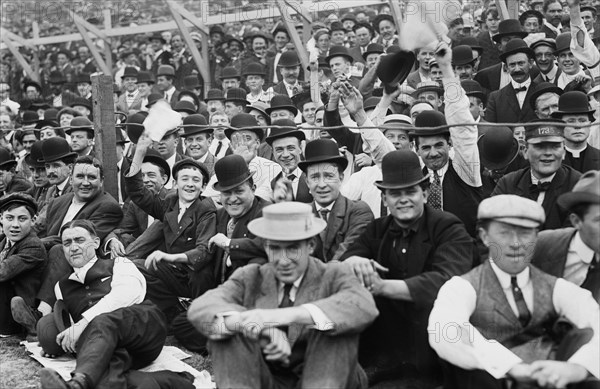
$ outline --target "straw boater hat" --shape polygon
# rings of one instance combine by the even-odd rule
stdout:
[[[260,238],[278,241],[295,241],[307,239],[317,235],[326,228],[327,223],[313,214],[312,206],[308,204],[297,202],[283,202],[267,206],[262,211],[263,217],[248,222],[248,227],[249,231]]]

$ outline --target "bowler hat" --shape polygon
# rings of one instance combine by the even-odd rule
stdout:
[[[30,103],[29,109],[33,110],[37,110],[36,111],[40,109],[47,110],[45,109],[51,108],[51,105],[48,103],[44,101],[34,101]]]
[[[117,126],[116,128],[115,126],[116,143],[115,141],[116,145],[126,145],[124,144],[131,142],[125,138],[122,131],[121,126]]]
[[[255,127],[259,126],[257,121],[255,117],[249,114],[245,113],[239,113],[232,117],[230,125],[233,128],[227,128],[224,130],[225,134],[230,139],[234,131],[245,130],[250,131],[255,133],[261,142],[264,140],[264,130],[257,128],[253,128],[251,129],[247,127]]]
[[[170,65],[160,65],[157,71],[157,77],[161,76],[174,77],[175,77],[175,69]]]
[[[345,170],[348,164],[348,160],[344,157],[340,155],[338,145],[335,141],[327,139],[317,139],[307,143],[305,149],[305,160],[298,163],[298,167],[305,172],[310,165],[318,163],[329,162],[334,163],[340,166],[342,170]]]
[[[276,94],[271,100],[270,104],[271,106],[265,110],[269,116],[273,111],[283,109],[288,110],[292,112],[295,117],[298,113],[298,111],[290,97],[286,95]]]
[[[577,91],[570,91],[562,94],[559,99],[558,106],[558,110],[552,113],[552,118],[561,118],[565,115],[574,114],[587,114],[591,121],[595,121],[594,114],[595,110],[590,110],[587,96],[585,93]]]
[[[481,86],[477,81],[471,80],[462,80],[461,85],[467,96],[472,96],[476,97],[480,99],[485,106],[486,103],[486,96]]]
[[[65,133],[70,135],[74,131],[86,131],[94,135],[94,129],[93,124],[87,117],[81,116],[79,117],[73,118],[71,122],[69,127],[65,129]]]
[[[225,102],[230,101],[235,101],[243,103],[247,105],[249,104],[249,103],[246,98],[247,94],[246,90],[245,90],[241,88],[231,88],[226,91],[225,98]]]
[[[146,108],[149,108],[157,102],[161,100],[164,100],[164,96],[163,94],[155,93],[151,93],[147,98]]]
[[[167,182],[171,179],[171,169],[167,161],[163,158],[159,152],[153,149],[147,149],[146,154],[143,159],[143,163],[151,163],[163,169],[167,177]]]
[[[264,67],[262,64],[255,62],[251,62],[253,63],[248,64],[243,71],[243,75],[245,76],[252,75],[256,75],[265,76],[266,74]]]
[[[399,84],[403,83],[411,72],[415,62],[416,58],[413,52],[407,51],[398,51],[398,52],[380,57],[380,61],[376,71],[378,78],[385,84],[394,88]]]
[[[330,25],[330,29],[329,27],[330,32],[337,31],[346,31],[344,27],[343,26],[342,22],[338,21],[333,21]]]
[[[183,83],[183,89],[186,90],[191,90],[196,89],[201,87],[199,79],[197,75],[193,74],[185,77],[184,76]]]
[[[67,328],[71,326],[69,314],[66,306],[62,300],[57,300],[54,306],[53,313],[40,318],[36,326],[39,342],[45,354],[58,356],[65,353],[61,346],[57,343],[56,338],[58,334],[62,332]]]
[[[600,204],[600,171],[596,170],[592,170],[583,174],[570,192],[565,193],[559,196],[558,200],[558,204],[565,209],[568,210],[572,209],[575,205],[582,204]]]
[[[477,215],[477,220],[493,220],[512,225],[528,228],[536,228],[545,222],[545,212],[541,205],[536,201],[516,195],[508,194],[503,194],[490,197],[482,201],[479,205]]]
[[[427,110],[419,113],[415,119],[415,129],[409,134],[412,136],[417,136],[424,137],[445,134],[449,133],[449,129],[447,127],[438,129],[426,129],[422,127],[436,127],[448,125],[447,124],[444,114],[434,110]]]
[[[226,35],[224,41],[223,39],[223,43],[225,43],[229,44],[232,42],[238,42],[242,49],[243,48],[245,47],[244,42],[240,39],[232,35]]]
[[[379,54],[383,54],[385,52],[383,46],[379,44],[375,43],[370,43],[372,44],[367,45],[365,52],[362,55],[363,59],[366,59],[371,54],[375,53]]]
[[[152,74],[149,72],[143,71],[139,71],[141,72],[138,72],[137,80],[137,84],[143,83],[154,84],[155,82],[153,78],[152,79]]]
[[[66,82],[66,78],[64,76],[62,72],[55,70],[50,73],[48,82],[51,84],[62,84]]]
[[[91,102],[87,99],[83,97],[79,97],[75,98],[71,105],[71,107],[80,106],[86,107],[88,110],[92,111],[93,109]]]
[[[207,133],[211,134],[213,132],[213,128],[207,127],[207,123],[206,119],[203,115],[199,114],[192,114],[183,119],[183,138],[201,133]]]
[[[540,23],[540,27],[541,26],[544,20],[544,15],[538,11],[534,10],[526,10],[526,11],[522,13],[519,17],[519,21],[523,26],[528,18],[534,17],[537,18]]]
[[[225,99],[224,94],[223,96],[223,91],[219,89],[210,89],[207,93],[205,100],[207,102],[213,100],[219,100],[224,101]]]
[[[556,42],[554,39],[548,38],[544,38],[542,39],[536,40],[535,42],[531,43],[530,48],[533,50],[538,47],[541,46],[547,46],[551,48],[554,52],[556,49]]]
[[[307,239],[317,235],[323,231],[327,226],[327,222],[321,218],[317,218],[314,214],[311,205],[298,202],[282,202],[276,204],[268,205],[262,209],[262,217],[253,220],[248,223],[248,230],[253,234],[261,238],[277,241],[298,241]]]
[[[123,74],[120,79],[124,79],[128,77],[133,78],[137,78],[139,74],[138,70],[134,67],[128,67],[125,67]]]
[[[213,25],[209,30],[209,35],[216,33],[223,35],[224,35],[224,33],[223,28],[219,25]]]
[[[4,147],[0,147],[0,169],[4,170],[8,170],[13,167],[17,166],[17,162],[10,151]]]
[[[269,104],[265,103],[261,101],[258,101],[246,106],[245,111],[246,113],[250,113],[253,109],[261,113],[266,119],[267,124],[271,124],[271,120],[269,114],[266,113],[266,109],[269,108]]]
[[[543,123],[543,124],[527,126],[525,130],[525,138],[527,143],[532,144],[536,144],[546,142],[560,142],[564,141],[564,128],[566,123],[559,119],[547,119],[538,119],[528,122],[531,123]],[[555,123],[553,124],[545,124],[547,123]]]
[[[533,58],[535,54],[534,54],[533,50],[530,49],[527,44],[524,40],[519,38],[516,38],[511,40],[506,44],[504,52],[500,53],[500,59],[505,62],[507,57],[519,53],[525,53],[529,58]]]
[[[197,94],[194,92],[190,90],[182,90],[177,97],[178,102],[183,100],[183,97],[187,96],[191,98],[193,101],[192,105],[194,105],[194,108],[199,107],[200,107],[200,100]],[[197,111],[193,112],[196,113],[196,112]]]
[[[0,199],[0,212],[2,212],[10,206],[13,205],[20,205],[28,207],[34,210],[34,214],[37,214],[38,207],[36,202],[31,195],[25,193],[15,192],[16,193],[11,193],[4,196]]]
[[[36,141],[32,146],[29,153],[25,157],[25,161],[28,166],[35,168],[42,168],[45,166],[45,162],[43,161],[42,146],[43,141]]]
[[[301,62],[296,51],[294,50],[288,50],[281,54],[279,61],[277,65],[279,67],[293,67],[301,65]]]
[[[519,144],[510,128],[506,127],[497,127],[488,131],[478,138],[478,146],[481,163],[487,168],[491,170],[495,170],[503,168],[509,165],[517,156],[519,152]]]
[[[22,125],[28,125],[37,123],[39,120],[39,116],[37,112],[28,110],[23,112],[22,117],[22,122],[21,120]]]
[[[57,121],[58,111],[58,109],[54,108],[50,108],[45,110],[43,117],[44,120]]]
[[[89,73],[78,73],[80,74],[76,74],[73,80],[74,83],[77,84],[82,83],[86,83],[91,84],[91,77]]]
[[[296,123],[289,119],[280,119],[272,123],[275,126],[279,126],[283,128],[272,128],[270,134],[266,139],[267,143],[272,146],[273,141],[277,139],[289,137],[294,137],[301,141],[306,139],[305,135],[303,131],[298,129]]]
[[[149,41],[156,40],[160,40],[162,44],[166,44],[166,41],[161,34],[157,32],[158,33],[155,33],[148,38]]]
[[[235,78],[233,79],[241,79],[241,77],[237,70],[233,67],[225,67],[222,72],[222,73],[219,78],[220,80],[229,79]]]
[[[39,120],[36,125],[35,128],[40,130],[46,128],[46,127],[50,127],[54,128],[55,127],[59,127],[59,124],[56,122],[52,120],[48,120],[44,119],[43,120]]]
[[[249,170],[248,166],[243,157],[235,154],[231,154],[220,159],[214,164],[214,169],[217,180],[213,185],[213,189],[220,192],[232,189],[249,180],[253,176]]]
[[[476,50],[479,54],[479,56],[481,56],[484,50],[482,46],[481,47],[476,37],[472,36],[467,36],[469,37],[465,37],[459,41],[459,45],[465,45],[469,46],[472,50]]]
[[[382,160],[382,180],[373,183],[381,190],[388,189],[400,189],[412,187],[428,180],[430,174],[424,175],[418,157],[414,152],[407,150],[398,150],[387,153]]]
[[[556,38],[556,48],[554,52],[555,55],[557,55],[564,51],[571,50],[570,46],[571,40],[571,33],[569,32],[559,34]]]
[[[29,86],[33,86],[34,87],[40,92],[42,91],[42,88],[40,84],[34,81],[30,80],[26,81],[25,80],[23,87],[23,91],[27,91],[26,90]]]
[[[530,105],[535,111],[536,107],[536,101],[538,97],[546,93],[554,93],[560,96],[563,94],[563,90],[559,87],[552,83],[546,82],[542,82],[536,86],[530,98]]]
[[[185,100],[181,101],[178,101],[175,106],[173,110],[177,112],[183,112],[187,113],[191,115],[197,113],[197,111],[193,103]]]
[[[330,63],[331,59],[335,58],[336,57],[343,57],[349,61],[351,63],[353,63],[354,59],[352,55],[350,55],[349,50],[345,46],[338,45],[331,47],[329,50],[329,54],[326,58],[326,62]]]
[[[507,19],[501,21],[498,26],[498,33],[491,38],[496,42],[499,43],[503,37],[510,36],[518,36],[519,38],[523,38],[529,34],[521,29],[522,27],[518,19]]]
[[[42,146],[42,152],[43,162],[47,163],[57,161],[64,159],[74,158],[77,157],[77,153],[72,151],[68,143],[65,138],[59,137],[53,137],[47,139],[43,141]],[[42,162],[39,158],[37,162]]]
[[[141,111],[136,113],[135,113],[127,118],[126,127],[126,131],[128,136],[132,143],[137,144],[138,141],[144,130],[144,126],[143,123],[147,116],[147,112]]]
[[[366,111],[376,108],[380,101],[381,101],[381,97],[372,96],[364,100],[364,110]]]
[[[374,29],[377,33],[381,33],[380,32],[379,26],[381,22],[385,20],[389,21],[393,24],[395,25],[395,22],[393,16],[388,14],[380,14],[375,17],[372,24]]]
[[[194,167],[201,171],[203,178],[203,184],[207,183],[210,177],[210,174],[207,168],[204,164],[193,159],[188,157],[180,160],[173,165],[172,172],[173,177],[176,177],[178,172],[186,167]]]
[[[460,66],[469,64],[473,64],[476,59],[473,56],[473,50],[470,46],[464,45],[457,45],[452,50],[452,65],[456,66]]]

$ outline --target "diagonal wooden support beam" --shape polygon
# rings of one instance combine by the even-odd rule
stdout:
[[[79,24],[99,38],[105,40],[106,42],[110,42],[110,40],[108,36],[104,32],[85,20],[74,12],[75,11],[70,10],[69,12],[75,23]]]
[[[75,24],[84,41],[88,47],[92,55],[96,61],[102,72],[107,75],[111,75],[112,73],[111,69],[107,65],[104,61],[95,45],[92,40],[88,34],[88,32],[84,26],[76,21],[75,20]]]
[[[285,0],[276,0],[280,11],[282,15],[282,19],[287,29],[291,39],[295,47],[301,62],[303,70],[308,68],[309,62],[308,54],[304,49],[305,45],[296,30],[294,25],[290,19],[289,14],[285,11],[286,5]],[[305,70],[305,78],[309,78],[309,72]]]
[[[182,17],[186,19],[196,27],[200,30],[200,32],[208,38],[209,36],[209,29],[202,20],[197,17],[192,13],[178,4],[173,1],[168,1],[169,7],[177,11]]]
[[[389,0],[391,12],[395,22],[397,31],[400,31],[403,23],[403,15],[398,1],[391,0],[390,2]]]
[[[30,78],[34,81],[39,83],[40,81],[39,74],[35,73],[31,67],[28,62],[24,57],[19,51],[18,49],[12,42],[8,35],[0,34],[0,39],[4,42],[6,46],[24,70],[28,76]]]

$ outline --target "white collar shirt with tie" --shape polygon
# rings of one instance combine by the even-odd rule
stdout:
[[[538,184],[546,182],[551,182],[555,176],[557,174],[555,173],[548,177],[547,177],[540,179],[536,178],[533,174],[533,172],[531,172],[531,178],[532,184]],[[537,203],[541,205],[545,199],[545,195],[546,191],[540,191],[540,192],[537,199]]]
[[[515,92],[519,105],[520,108],[522,108],[524,103],[525,98],[527,94],[528,88],[530,87],[531,83],[531,78],[528,78],[525,82],[521,83],[517,83],[516,81],[512,80],[511,79],[511,83]],[[522,88],[526,88],[523,91]],[[518,90],[521,89],[520,91]]]

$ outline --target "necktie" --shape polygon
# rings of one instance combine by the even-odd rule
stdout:
[[[293,182],[296,178],[296,175],[294,174],[289,174],[287,177],[288,180]]]
[[[551,183],[549,182],[540,182],[536,184],[531,184],[529,188],[531,199],[536,200],[541,192],[546,191],[549,189]]]
[[[0,262],[2,262],[6,257],[8,253],[8,252],[12,246],[11,245],[9,241],[7,241],[7,243],[5,247],[0,253]]]
[[[281,303],[279,304],[279,308],[284,308],[291,307],[293,306],[293,302],[290,297],[290,293],[293,286],[293,284],[285,284],[284,286],[283,293],[283,297]]]
[[[387,216],[388,212],[388,210],[382,198],[380,201],[380,217],[384,217]]]
[[[322,219],[326,221],[327,223],[328,219],[328,215],[330,211],[327,209],[324,208],[320,210],[319,213]]]
[[[527,89],[524,85],[523,87],[515,88],[514,87],[515,93],[523,92],[526,92]]]
[[[54,193],[53,197],[56,198],[60,196],[60,188],[59,190],[57,186],[55,193],[54,191]]]
[[[166,91],[164,94],[164,99],[168,101],[168,95]]]
[[[587,275],[584,281],[581,285],[581,287],[588,290],[592,292],[593,297],[598,301],[600,297],[600,266],[597,253],[592,260],[588,269]]]
[[[523,294],[517,283],[517,279],[514,275],[511,279],[511,285],[513,294],[517,307],[518,313],[518,317],[519,321],[523,327],[526,327],[529,322],[531,318],[531,314],[526,304],[524,299]]]
[[[222,148],[222,141],[219,141],[218,144],[217,148],[215,152],[215,156],[219,156],[218,155]]]
[[[178,223],[180,223],[182,218],[185,213],[186,209],[186,207],[181,207],[179,211],[178,218]]]
[[[431,183],[429,196],[427,201],[431,207],[435,209],[442,210],[442,190],[441,181],[439,176],[435,170],[434,173],[434,181]]]

